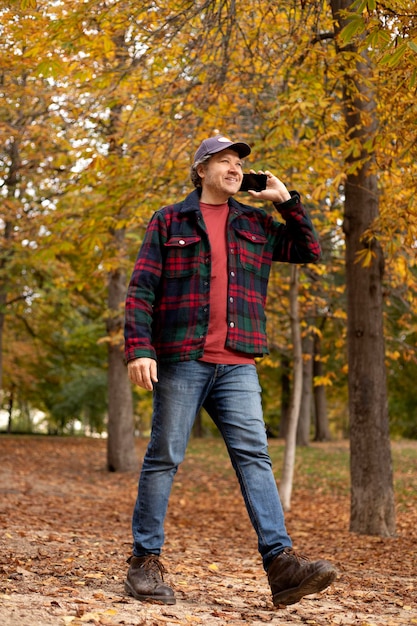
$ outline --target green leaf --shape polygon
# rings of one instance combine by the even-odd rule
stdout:
[[[21,0],[20,6],[22,7],[20,8],[24,10],[29,9],[36,9],[37,7],[37,0]]]
[[[413,41],[409,41],[408,40],[407,45],[412,51],[417,53],[417,44]]]
[[[349,22],[345,28],[341,32],[341,38],[344,44],[350,43],[354,37],[358,35],[363,33],[365,29],[365,23],[363,19],[360,15],[355,15]]]
[[[63,70],[63,66],[61,62],[57,59],[47,59],[39,63],[35,71],[36,75],[41,75],[44,77],[50,77],[55,78],[61,74]]]
[[[356,0],[353,5],[352,7],[355,12],[359,14],[360,14],[364,11],[367,6],[368,2],[368,0]]]
[[[381,59],[381,64],[386,65],[390,67],[394,67],[399,64],[400,60],[404,55],[408,48],[408,44],[404,44],[398,46],[394,53],[388,53]]]

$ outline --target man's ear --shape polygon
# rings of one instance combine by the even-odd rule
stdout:
[[[205,169],[204,164],[199,164],[196,169],[197,173],[200,177],[202,180],[205,176]]]

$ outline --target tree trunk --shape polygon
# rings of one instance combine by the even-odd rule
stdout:
[[[282,371],[281,378],[281,412],[279,428],[279,437],[286,439],[287,429],[290,411],[291,397],[290,370],[290,361],[288,357],[284,355],[281,360],[281,367]]]
[[[10,392],[10,395],[8,405],[8,418],[7,433],[11,435],[12,429],[13,414],[14,398],[14,388],[12,385],[12,388]]]
[[[375,135],[377,123],[375,96],[372,89],[372,68],[365,52],[361,53],[360,61],[352,54],[347,59],[343,50],[339,52],[342,62],[349,63],[344,80],[344,99],[347,136],[361,148],[361,154],[348,159],[348,172],[345,189],[344,231],[346,238],[346,264],[347,298],[350,432],[351,452],[351,506],[350,529],[356,533],[386,536],[395,534],[395,513],[389,429],[383,324],[383,298],[382,294],[383,254],[377,240],[366,235],[367,230],[378,215],[379,209],[375,155],[364,148],[364,143]],[[331,0],[331,6],[340,29],[346,24],[339,11],[349,8],[351,0]],[[361,253],[366,255],[368,263],[359,262]],[[359,53],[353,46],[349,46],[349,53]]]
[[[291,326],[293,345],[294,367],[294,375],[290,414],[288,424],[284,457],[283,471],[279,490],[283,509],[286,511],[290,510],[295,460],[296,440],[297,423],[300,409],[302,390],[303,367],[302,358],[302,347],[300,327],[298,300],[298,266],[292,264],[291,269],[290,298],[290,306]]]
[[[135,450],[132,390],[123,357],[122,324],[122,305],[124,301],[127,286],[124,273],[120,271],[115,271],[110,274],[108,284],[108,298],[110,315],[107,320],[107,332],[109,337],[108,358],[108,430],[107,463],[109,471],[133,471],[138,469],[138,462]]]
[[[8,286],[7,276],[8,278],[7,265],[12,252],[8,249],[13,239],[14,229],[14,222],[5,212],[2,216],[3,227],[2,238],[2,245],[0,249],[0,350],[0,399],[2,399],[3,381],[3,336],[7,302]],[[18,176],[21,163],[19,143],[16,139],[12,139],[6,151],[10,159],[10,166],[4,181],[4,186],[8,198],[13,199],[15,195],[18,182]],[[3,204],[3,211],[7,205]]]
[[[348,180],[346,192],[346,263],[347,267],[349,398],[351,455],[351,476],[352,492],[350,529],[355,532],[387,536],[395,534],[395,516],[386,382],[382,302],[382,254],[378,245],[372,244],[376,256],[370,268],[365,268],[356,262],[356,253],[361,247],[360,239],[364,229],[361,217],[356,214],[359,208],[375,204],[374,189],[368,184],[372,181],[359,175],[355,181]]]
[[[315,427],[316,425],[314,441],[331,441],[331,436],[329,426],[327,410],[326,387],[325,385],[314,385]],[[321,358],[321,339],[317,333],[314,338],[313,378],[320,378],[324,375],[323,368],[323,364]]]
[[[296,443],[300,446],[308,446],[310,442],[311,414],[312,410],[312,395],[313,373],[313,339],[310,333],[302,340],[303,356],[303,371],[302,392],[300,409],[298,421]]]
[[[202,411],[200,410],[197,414],[193,425],[192,432],[192,436],[195,438],[203,438],[204,434],[203,430],[202,415]]]
[[[136,455],[135,446],[132,388],[128,376],[123,353],[124,340],[123,335],[123,310],[127,289],[126,273],[120,268],[126,256],[125,249],[125,233],[123,228],[111,227],[110,231],[114,239],[114,246],[120,258],[119,267],[109,273],[108,286],[108,304],[109,314],[107,320],[107,333],[109,338],[108,355],[108,430],[107,463],[109,471],[133,471],[138,469],[138,460]],[[107,134],[109,141],[109,154],[123,158],[123,153],[118,135],[121,116],[123,109],[122,103],[116,101],[111,109],[109,123],[107,127]],[[125,50],[125,39],[124,32],[122,29],[114,38],[118,58],[122,61]],[[117,217],[122,218],[122,212]]]
[[[2,399],[3,381],[3,337],[5,314],[4,312],[6,303],[6,292],[1,290],[4,288],[0,282],[0,400]]]

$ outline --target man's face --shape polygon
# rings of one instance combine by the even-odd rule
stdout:
[[[242,170],[243,162],[235,150],[227,149],[213,155],[206,164],[201,165],[197,170],[202,180],[202,187],[204,191],[223,196],[226,199],[238,192],[242,182],[243,174]]]

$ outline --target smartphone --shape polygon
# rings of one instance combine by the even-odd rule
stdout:
[[[241,186],[239,191],[246,191],[250,190],[261,191],[266,188],[267,178],[267,174],[254,174],[251,173],[247,174],[243,174],[243,178]]]

